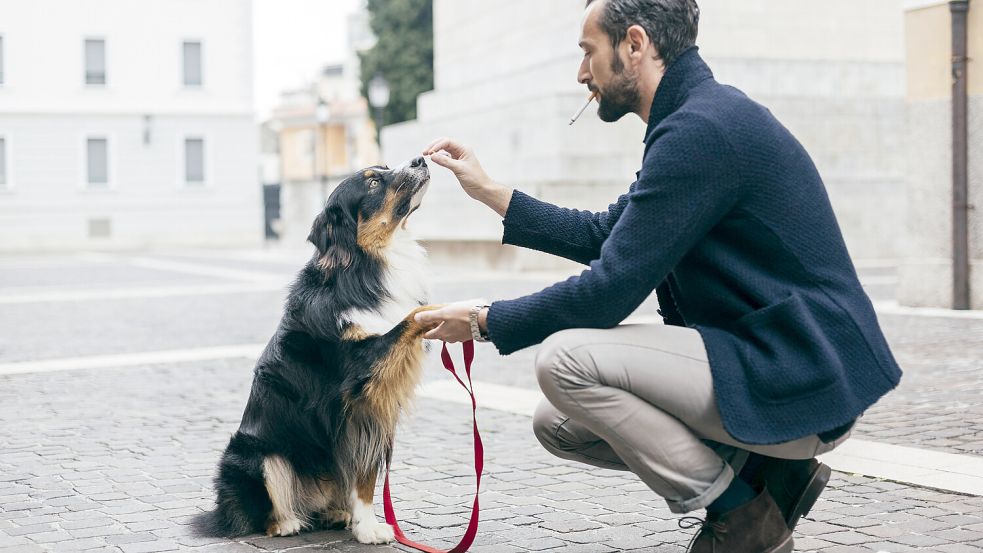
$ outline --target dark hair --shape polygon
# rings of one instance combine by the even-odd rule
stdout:
[[[645,30],[661,57],[666,67],[672,64],[680,54],[695,43],[698,31],[698,25],[700,12],[696,0],[602,0],[605,4],[601,7],[600,26],[609,36],[615,49],[625,38],[629,27],[637,24]],[[587,0],[585,7],[589,6],[597,0]]]

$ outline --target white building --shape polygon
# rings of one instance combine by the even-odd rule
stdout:
[[[903,253],[901,228],[906,207],[903,141],[905,118],[905,89],[903,0],[759,0],[752,2],[700,0],[702,12],[698,46],[719,81],[737,86],[770,109],[804,143],[822,173],[852,254],[858,258],[897,258]],[[600,123],[593,107],[571,128],[567,120],[588,96],[585,87],[575,81],[582,53],[577,45],[584,3],[561,0],[524,1],[434,0],[434,55],[435,89],[418,98],[418,120],[387,127],[383,132],[383,160],[396,161],[418,153],[433,137],[453,136],[473,147],[491,177],[560,205],[601,209],[626,189],[640,163],[644,124],[631,114],[616,124]],[[443,249],[457,255],[483,251],[471,261],[490,259],[502,266],[533,267],[550,261],[543,255],[500,247],[501,222],[491,211],[466,197],[446,170],[435,168],[433,186],[413,224],[435,254]]]
[[[257,175],[257,139],[252,102],[251,2],[247,0],[33,0],[0,4],[0,251],[134,248],[168,246],[247,246],[261,243],[263,227],[261,191]]]

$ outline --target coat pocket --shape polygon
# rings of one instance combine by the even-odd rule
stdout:
[[[834,384],[843,375],[843,366],[839,356],[823,329],[800,295],[793,293],[785,299],[745,315],[735,323],[735,333],[743,344],[744,369],[751,392],[762,399],[774,403],[785,403],[820,392]]]

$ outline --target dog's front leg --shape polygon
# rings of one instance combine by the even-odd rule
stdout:
[[[394,531],[391,525],[377,521],[372,503],[376,478],[376,472],[372,470],[356,482],[356,488],[351,493],[350,502],[351,524],[352,532],[358,542],[365,544],[382,544],[394,541]]]

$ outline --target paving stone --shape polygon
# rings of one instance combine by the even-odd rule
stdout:
[[[202,362],[0,377],[0,420],[20,420],[18,432],[0,425],[0,547],[23,551],[115,550],[121,553],[184,550],[240,553],[275,550],[366,553],[408,551],[403,546],[362,546],[348,532],[318,532],[287,538],[247,537],[236,541],[190,537],[187,517],[213,505],[211,474],[231,431],[236,427],[250,384],[250,363],[239,359]],[[528,417],[482,409],[479,422],[485,435],[486,463],[482,494],[483,516],[474,552],[559,551],[581,552],[634,551],[681,553],[693,532],[679,529],[677,516],[634,475],[579,465],[549,456],[532,436]],[[901,386],[868,411],[854,432],[859,437],[965,455],[983,455],[983,324],[975,320],[923,319],[890,315],[881,319],[905,373]],[[983,549],[983,499],[835,472],[828,488],[796,535],[797,550],[827,553],[927,551],[953,553]],[[428,543],[452,546],[463,532],[473,490],[468,412],[460,405],[430,400],[422,402],[399,430],[392,476],[398,510],[410,535]],[[213,333],[232,332],[216,343],[248,343],[266,340],[280,308],[280,294],[197,298],[235,315]],[[503,359],[490,348],[479,348],[476,364],[487,381],[536,388],[531,365],[535,347]],[[0,361],[29,360],[32,324],[87,320],[92,305],[62,307],[56,316],[39,305],[24,328],[0,329],[20,350],[0,350]],[[173,337],[158,332],[161,343],[135,344],[135,351],[208,345],[177,328]],[[92,348],[50,353],[65,356],[106,353],[116,342],[84,344],[69,337],[59,343]],[[484,295],[470,284],[451,284],[441,289],[449,298]],[[179,316],[188,304],[171,298],[151,306]],[[430,357],[425,379],[445,377],[434,356]],[[495,284],[504,296],[514,294],[515,285]],[[151,308],[145,300],[133,300],[130,308]],[[239,325],[255,325],[257,330],[234,330]]]

